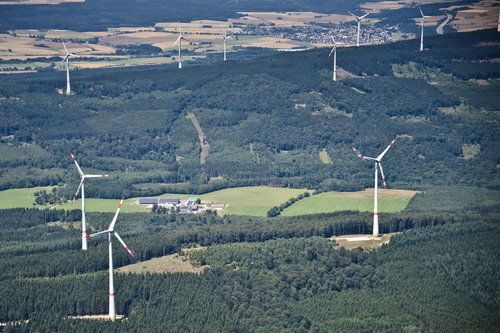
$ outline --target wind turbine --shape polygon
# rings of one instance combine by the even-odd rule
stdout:
[[[82,242],[82,250],[87,250],[87,235],[86,230],[85,207],[85,199],[84,186],[84,182],[86,178],[100,178],[109,177],[112,175],[98,175],[84,174],[76,160],[75,156],[71,153],[70,153],[77,168],[80,176],[81,180],[80,184],[72,200],[72,204],[73,204],[81,188],[82,206],[82,238],[81,236]]]
[[[189,43],[189,40],[185,39],[182,35],[181,27],[179,23],[179,35],[178,39],[174,42],[172,46],[176,46],[174,45],[178,43],[178,53],[179,57],[178,66],[179,69],[182,69],[182,65],[181,50],[181,41],[184,40],[188,41]]]
[[[68,51],[65,45],[64,41],[62,41],[63,46],[65,51],[65,57],[61,62],[61,64],[65,62],[66,62],[66,66],[67,82],[67,87],[66,94],[69,95],[71,94],[70,84],[69,67],[69,57],[72,56],[76,57],[80,57],[80,56],[73,53],[68,52]]]
[[[359,47],[360,31],[360,23],[362,19],[366,17],[366,16],[370,14],[368,13],[364,15],[359,17],[350,12],[349,12],[357,21],[357,47]]]
[[[332,35],[331,36],[333,42],[333,46],[331,51],[329,55],[329,58],[332,54],[332,53],[334,54],[333,71],[333,80],[336,81],[336,49],[337,45],[345,44],[343,43],[337,43]]]
[[[419,5],[419,10],[422,17],[421,20],[421,36],[420,47],[420,51],[423,51],[423,45],[424,27],[424,22],[426,17],[430,17],[429,16],[425,16],[422,11],[420,6]]]
[[[500,11],[499,11],[498,26],[497,31],[500,32]]]
[[[226,32],[223,37],[222,37],[224,41],[224,61],[226,61],[226,39],[230,39],[232,38],[231,36],[227,36]]]
[[[86,236],[88,238],[106,234],[108,235],[109,251],[109,316],[110,320],[115,321],[116,319],[115,298],[114,287],[113,270],[112,247],[112,236],[114,235],[133,258],[135,256],[122,239],[114,229],[115,224],[121,207],[124,199],[123,196],[112,221],[110,225],[107,230],[99,232]]]
[[[386,188],[386,183],[381,163],[381,160],[396,140],[396,137],[383,152],[375,158],[371,157],[364,156],[356,153],[356,156],[366,160],[375,162],[375,175],[374,198],[374,209],[373,232],[373,236],[378,238],[379,234],[378,211],[378,170],[380,167],[380,172],[383,180],[384,188]]]

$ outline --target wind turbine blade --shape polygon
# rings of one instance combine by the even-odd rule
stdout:
[[[355,19],[359,21],[360,19],[355,15],[351,12],[348,13],[353,16]]]
[[[356,156],[365,160],[374,161],[376,161],[376,159],[372,157],[365,156],[358,154],[356,154]]]
[[[386,183],[383,171],[382,166],[380,162],[378,162],[379,167],[383,182],[384,188],[386,188]]]
[[[111,223],[108,229],[109,231],[113,231],[114,227],[115,224],[120,210],[124,199],[124,197],[123,195],[117,210]]]
[[[111,175],[105,174],[103,175],[85,175],[85,178],[98,178],[111,177]]]
[[[65,44],[63,40],[62,41],[62,42],[64,49],[66,53],[67,55],[68,53],[68,51]]]
[[[179,36],[177,40],[171,45],[174,46],[181,40],[182,36]]]
[[[364,18],[368,15],[370,14],[368,13],[364,15],[359,18],[360,20]]]
[[[91,234],[86,236],[86,238],[89,238],[99,236],[105,234],[107,234],[111,231],[107,230],[104,230],[106,231],[103,231]],[[80,239],[82,239],[82,237],[77,238]]]
[[[133,253],[128,247],[122,239],[117,232],[113,231],[113,235],[116,236],[116,237],[120,242],[123,246],[128,252],[132,257],[135,257]]]
[[[383,157],[393,144],[396,141],[397,137],[387,146],[387,147],[377,158],[376,160],[380,162],[380,161]]]
[[[76,199],[79,192],[81,188],[84,181],[84,178],[82,178],[82,179],[77,190],[71,203],[73,204]]]
[[[372,157],[366,156],[360,154],[356,154],[356,156],[365,160],[370,161],[376,161],[377,159]]]
[[[63,60],[60,62],[63,63],[68,59],[69,55],[67,54]]]
[[[420,7],[421,6],[418,7],[422,17],[425,17]]]
[[[81,169],[78,163],[77,162],[75,157],[72,152],[70,153],[73,159],[74,163],[75,163],[77,168],[81,178],[82,176],[83,178],[84,174]]]
[[[331,52],[330,52],[328,57],[330,57],[334,51],[335,50],[335,46],[333,47],[332,48]]]

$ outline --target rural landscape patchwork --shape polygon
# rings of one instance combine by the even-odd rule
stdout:
[[[281,0],[186,0],[0,0],[0,332],[497,332],[500,309],[500,1],[496,0],[385,0]]]

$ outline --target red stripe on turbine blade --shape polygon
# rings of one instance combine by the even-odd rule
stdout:
[[[114,293],[110,293],[109,296],[115,296],[115,294]]]
[[[374,213],[374,215],[378,215],[378,213]]]

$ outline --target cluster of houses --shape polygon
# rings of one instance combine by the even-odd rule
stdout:
[[[202,212],[208,209],[212,209],[218,211],[224,208],[226,204],[216,204],[209,202],[201,202],[199,198],[195,197],[190,197],[182,201],[178,198],[168,198],[156,197],[154,198],[141,198],[137,201],[139,205],[146,205],[150,208],[153,208],[154,205],[164,208],[168,209],[179,214],[197,214]]]

